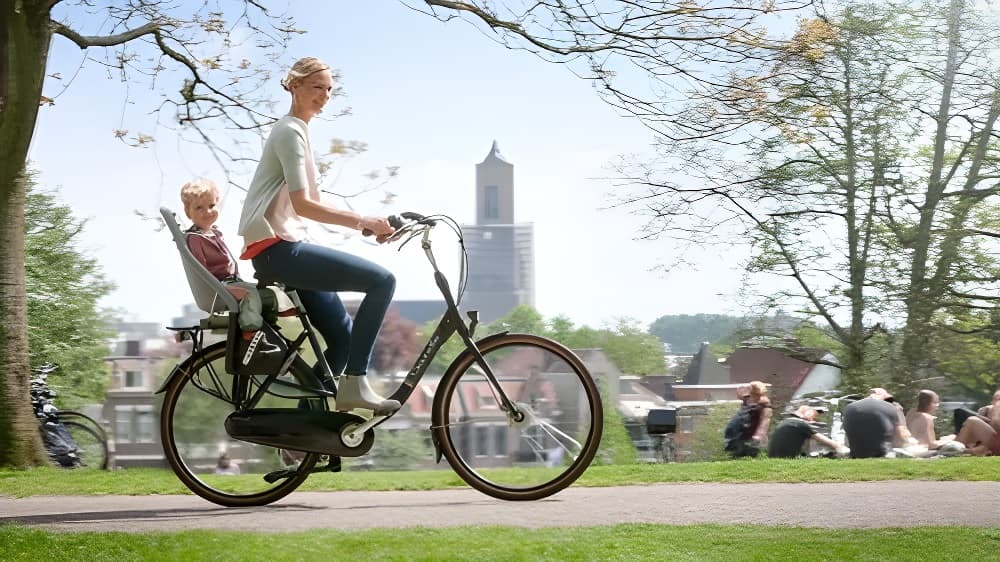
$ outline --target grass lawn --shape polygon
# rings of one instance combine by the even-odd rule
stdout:
[[[428,560],[506,560],[670,560],[674,561],[737,560],[853,560],[974,561],[997,560],[1000,555],[1000,530],[957,527],[865,530],[834,530],[702,525],[677,527],[647,524],[626,524],[611,526],[531,530],[503,527],[385,530],[359,532],[317,531],[283,534],[201,531],[170,533],[60,533],[15,526],[0,526],[0,560],[16,561],[155,560],[177,561],[204,560]]]
[[[575,486],[610,486],[678,482],[833,482],[887,480],[947,480],[1000,481],[1000,457],[957,457],[937,459],[761,459],[717,462],[649,465],[645,464],[590,467]],[[190,493],[168,469],[134,469],[114,471],[76,471],[51,468],[39,468],[30,470],[0,470],[0,495],[16,497],[39,495],[90,495],[113,494],[134,495]],[[429,490],[466,486],[449,468],[434,471],[318,473],[312,476],[298,489],[302,491],[376,490]],[[246,479],[249,484],[256,486],[259,476],[243,475],[229,478]]]

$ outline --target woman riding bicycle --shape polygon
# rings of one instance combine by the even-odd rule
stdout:
[[[336,409],[343,411],[359,408],[388,413],[401,407],[398,401],[384,399],[371,389],[366,376],[374,344],[395,289],[395,279],[391,272],[376,264],[355,255],[311,243],[307,239],[305,219],[373,233],[381,244],[395,232],[385,218],[364,216],[328,205],[320,200],[308,128],[309,121],[320,113],[331,97],[333,77],[329,66],[316,58],[308,57],[296,61],[281,84],[292,96],[290,111],[273,125],[248,191],[242,212],[238,233],[245,238],[241,259],[251,259],[259,280],[280,282],[296,290],[312,321],[326,342],[325,357],[333,375],[345,373],[337,390]],[[338,295],[339,290],[365,293],[353,323]]]

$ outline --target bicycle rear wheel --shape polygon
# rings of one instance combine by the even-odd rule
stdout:
[[[77,447],[75,452],[81,463],[76,469],[106,470],[108,466],[108,449],[106,440],[92,428],[81,423],[66,420],[62,422],[64,426],[71,436]]]
[[[440,381],[433,408],[434,433],[442,452],[458,475],[471,486],[490,496],[506,500],[534,500],[549,496],[572,484],[590,464],[600,444],[603,420],[601,401],[594,381],[578,357],[561,344],[543,337],[524,334],[506,334],[486,338],[476,344],[507,397],[515,404],[517,412],[505,412],[494,389],[468,349],[456,358]]]
[[[56,415],[60,421],[64,422],[72,421],[88,427],[98,434],[102,440],[107,441],[107,436],[105,431],[101,424],[89,416],[80,412],[72,410],[59,410]]]
[[[283,497],[295,490],[308,476],[321,455],[291,451],[235,440],[227,434],[224,424],[227,416],[235,410],[230,394],[233,387],[233,376],[225,372],[225,342],[220,342],[204,349],[200,355],[193,355],[180,366],[181,371],[165,390],[161,413],[161,436],[165,455],[173,471],[190,490],[208,501],[230,507],[267,505]],[[257,406],[263,408],[294,408],[304,406],[321,409],[320,399],[302,400],[302,395],[283,396],[267,394]],[[297,360],[284,378],[290,376],[303,386],[315,386],[315,379],[309,367]],[[229,467],[221,467],[220,456],[224,452],[229,459]],[[283,474],[280,478],[269,482],[265,475]]]

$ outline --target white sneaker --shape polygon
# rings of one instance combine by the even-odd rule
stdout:
[[[348,411],[356,409],[366,409],[373,410],[376,415],[384,415],[397,411],[401,406],[400,401],[382,398],[370,387],[367,376],[348,376],[341,377],[336,396],[336,411]]]

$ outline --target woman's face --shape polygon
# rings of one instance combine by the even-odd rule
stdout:
[[[296,106],[312,115],[319,114],[331,97],[333,82],[332,73],[328,70],[322,70],[311,74],[291,85],[293,100]]]

